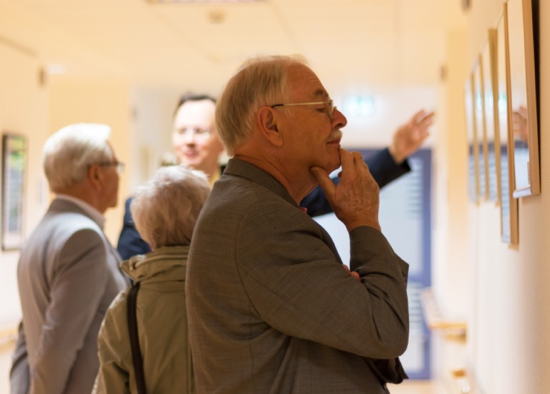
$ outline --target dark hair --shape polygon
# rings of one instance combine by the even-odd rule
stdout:
[[[174,112],[174,116],[176,115],[178,110],[185,102],[190,101],[194,101],[209,100],[216,104],[216,100],[214,97],[204,94],[203,94],[186,93],[180,97]]]

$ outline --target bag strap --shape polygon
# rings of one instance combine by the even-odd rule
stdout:
[[[139,394],[146,394],[146,390],[143,367],[143,362],[139,342],[137,322],[136,313],[137,295],[140,285],[139,283],[135,283],[130,290],[127,300],[127,313],[129,333],[130,340],[132,351],[132,355],[138,393]]]

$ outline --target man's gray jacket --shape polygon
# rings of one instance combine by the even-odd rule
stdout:
[[[358,227],[351,232],[351,270],[360,273],[361,283],[352,277],[345,269],[328,233],[300,209],[283,186],[267,173],[248,163],[232,158],[221,178],[215,185],[201,213],[192,240],[186,286],[190,335],[198,393],[301,393],[387,393],[385,382],[399,382],[406,376],[397,357],[405,351],[408,341],[408,306],[406,288],[408,265],[397,256],[381,232],[369,227]]]
[[[84,210],[73,202],[63,199],[54,199],[47,212],[22,249],[18,267],[18,282],[23,318],[23,343],[19,346],[26,346],[30,376],[30,394],[90,393],[98,371],[97,338],[101,322],[112,300],[128,284],[119,268],[120,258],[105,236],[99,224]],[[19,380],[24,381],[22,373]]]

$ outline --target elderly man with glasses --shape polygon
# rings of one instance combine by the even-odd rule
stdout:
[[[187,306],[197,393],[387,393],[386,382],[399,383],[406,377],[398,358],[407,348],[409,323],[406,287],[409,266],[397,256],[382,233],[378,220],[379,188],[360,154],[341,149],[342,128],[348,123],[345,116],[333,106],[330,96],[313,71],[297,59],[286,57],[269,57],[250,60],[228,82],[215,110],[218,132],[232,157],[201,212],[191,244],[186,283]],[[328,233],[305,213],[299,204],[320,183],[337,217],[345,224],[351,238],[351,273],[346,269]],[[340,184],[335,185],[327,175],[341,166]]]
[[[17,276],[23,319],[20,329],[11,376],[11,392],[37,394],[90,393],[99,367],[97,337],[102,320],[112,300],[129,283],[120,270],[120,257],[103,232],[104,212],[117,204],[120,172],[123,168],[108,140],[111,128],[102,124],[73,124],[58,131],[47,140],[43,150],[44,169],[51,190],[56,196],[44,216],[23,247],[18,265]]]

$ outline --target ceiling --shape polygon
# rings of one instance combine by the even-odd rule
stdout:
[[[133,85],[204,91],[216,93],[246,57],[264,54],[303,54],[325,84],[331,79],[331,85],[364,86],[430,85],[439,82],[441,68],[444,63],[446,32],[465,23],[459,0],[266,0],[254,3],[216,5],[203,3],[183,4],[149,3],[144,0],[16,0],[0,0],[0,7],[9,7],[27,26],[25,34],[7,38],[38,53],[44,64],[62,65],[50,68],[51,72],[64,72],[69,75],[127,78]]]

